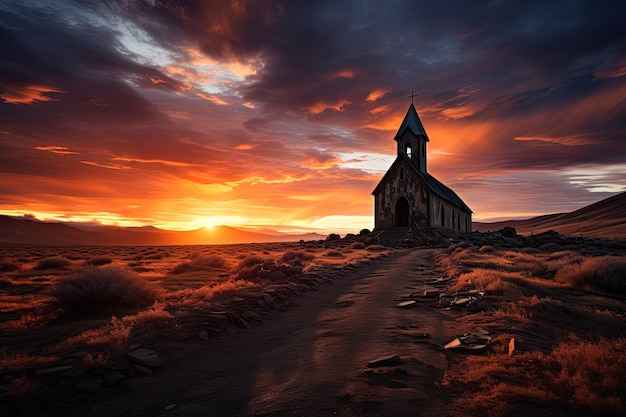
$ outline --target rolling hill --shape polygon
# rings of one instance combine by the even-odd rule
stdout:
[[[619,238],[626,238],[626,192],[624,192],[569,213],[552,214],[540,216],[524,220],[513,220],[490,223],[473,222],[473,229],[483,232],[499,230],[506,226],[514,227],[519,234],[541,233],[549,230],[553,230],[564,235],[580,235],[594,237]]]
[[[211,228],[202,228],[190,231],[165,231],[153,227],[141,228],[103,228],[99,230],[83,230],[61,223],[43,222],[26,219],[17,219],[6,216],[0,216],[0,245],[6,246],[17,245],[37,245],[66,246],[97,245],[114,246],[159,245],[225,244],[236,243],[259,243],[323,239],[326,236],[315,233],[295,235],[276,232],[271,233],[261,233],[243,230],[225,226],[218,226]]]

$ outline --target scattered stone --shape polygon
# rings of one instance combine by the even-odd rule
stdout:
[[[408,308],[416,306],[417,302],[414,300],[407,300],[409,301],[404,301],[397,304],[396,306],[399,307],[404,308]]]
[[[461,349],[469,351],[478,351],[482,350],[486,348],[488,343],[492,338],[488,334],[488,332],[482,329],[474,329],[471,333],[467,333],[452,340],[444,345],[443,347],[445,350],[450,349]]]
[[[199,337],[200,339],[205,341],[209,341],[209,334],[207,330],[203,330],[199,331]]]
[[[508,356],[510,356],[512,355],[514,350],[515,350],[515,338],[511,338],[509,343],[508,352]]]
[[[126,376],[122,373],[118,371],[112,370],[104,373],[103,378],[104,384],[107,386],[114,386],[126,378]]]
[[[79,392],[90,393],[98,393],[101,389],[102,383],[102,379],[94,379],[96,380],[87,381],[76,384],[76,388]]]
[[[65,415],[68,411],[69,410],[69,406],[67,404],[63,402],[58,401],[50,404],[46,407],[46,411],[45,415],[50,416],[61,416]]]
[[[135,364],[133,364],[133,368],[141,375],[147,376],[153,374],[152,370],[147,367],[141,365]]]
[[[72,366],[57,366],[55,367],[46,368],[42,369],[38,369],[37,372],[38,375],[42,375],[58,373],[70,370],[72,369]]]
[[[260,315],[253,311],[246,311],[241,314],[241,316],[242,318],[248,321],[254,321],[261,322],[263,321]]]
[[[75,358],[80,359],[81,359],[88,354],[90,353],[86,351],[78,351],[71,355]]]
[[[127,355],[132,362],[149,367],[150,368],[155,368],[161,366],[162,363],[160,358],[157,353],[152,350],[145,348],[141,347],[130,352]]]
[[[79,377],[83,375],[84,375],[84,371],[81,369],[77,368],[73,368],[63,373],[62,376],[66,378],[72,378]]]
[[[138,343],[131,343],[129,346],[129,351],[132,351],[138,349],[142,347],[142,345]]]
[[[170,404],[166,406],[165,405],[164,410],[169,411],[175,408],[176,406],[176,404]]]
[[[376,359],[372,361],[368,362],[367,367],[372,368],[376,367],[395,366],[402,362],[400,356],[397,354],[393,354]]]
[[[507,226],[500,230],[500,232],[503,237],[511,238],[515,238],[517,236],[516,229],[513,227]]]

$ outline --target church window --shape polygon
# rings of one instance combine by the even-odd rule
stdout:
[[[403,180],[404,178],[404,168],[402,167],[400,167],[400,179]]]
[[[441,209],[441,226],[445,226],[445,217],[444,208],[442,204]]]
[[[410,160],[412,157],[412,148],[410,144],[406,144],[405,149],[405,153]]]

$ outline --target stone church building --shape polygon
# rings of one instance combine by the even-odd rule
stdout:
[[[442,227],[463,232],[471,232],[471,221],[472,211],[454,192],[427,172],[427,145],[429,139],[412,102],[394,139],[397,143],[397,157],[372,193],[375,198],[375,231],[394,228],[407,228],[417,231],[424,231],[431,227]]]

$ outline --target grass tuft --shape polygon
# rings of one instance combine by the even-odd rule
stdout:
[[[56,269],[60,269],[68,267],[71,265],[71,261],[65,258],[59,257],[50,257],[52,258],[47,258],[39,260],[33,269],[37,270]]]
[[[86,265],[99,266],[100,266],[112,263],[112,259],[110,257],[100,256],[102,257],[98,257],[92,258],[86,261],[85,262]]]
[[[315,257],[315,255],[311,253],[300,251],[296,251],[291,250],[284,252],[281,256],[278,261],[280,263],[288,263],[301,266],[306,264],[312,261]]]
[[[224,269],[228,267],[228,261],[222,256],[213,254],[211,255],[201,255],[195,254],[189,262],[184,262],[174,267],[171,272],[173,274],[179,274],[191,271],[201,271],[215,269]]]
[[[606,256],[601,257],[592,257],[583,259],[580,263],[576,263],[565,265],[557,271],[555,278],[558,282],[565,283],[577,287],[582,287],[610,292],[616,292],[622,294],[626,294],[626,261],[624,257]]]
[[[68,313],[84,316],[96,316],[109,315],[117,311],[132,308],[140,308],[150,306],[157,299],[159,292],[144,280],[132,271],[116,266],[110,266],[99,268],[91,266],[82,269],[69,276],[60,278],[52,289],[50,294],[56,299],[56,303]]]

